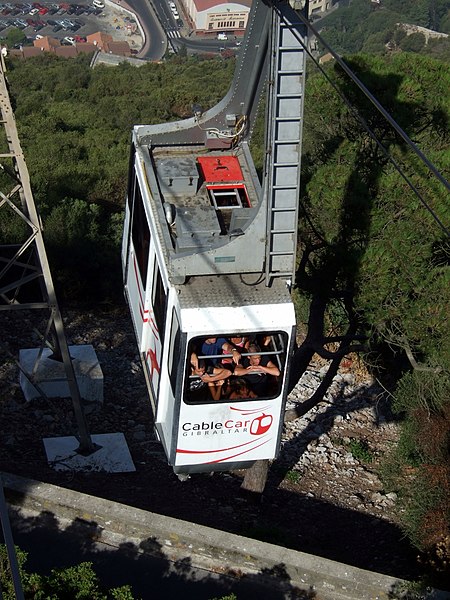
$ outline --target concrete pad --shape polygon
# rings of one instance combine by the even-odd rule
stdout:
[[[79,441],[75,436],[43,439],[49,465],[58,471],[78,471],[119,473],[120,472],[132,472],[136,470],[123,433],[93,434],[90,439],[98,448],[95,452],[87,456],[78,453]]]
[[[81,398],[90,402],[103,402],[103,374],[94,349],[92,345],[79,345],[68,347],[79,388]],[[71,397],[63,362],[55,361],[50,358],[52,351],[48,348],[44,348],[35,373],[34,380],[39,387],[49,398],[67,398]],[[21,368],[27,373],[32,374],[34,370],[36,361],[39,355],[39,349],[21,349],[19,353],[19,360]],[[20,376],[20,385],[24,394],[26,401],[30,401],[41,396],[41,394],[21,371]]]

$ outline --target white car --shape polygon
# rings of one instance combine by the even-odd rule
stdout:
[[[67,36],[65,38],[64,36],[63,42],[65,42],[74,45],[76,41],[75,40],[73,37]]]

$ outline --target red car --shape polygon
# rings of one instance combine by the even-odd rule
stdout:
[[[47,14],[49,9],[45,7],[41,7],[39,10],[39,14],[42,15],[43,15]]]

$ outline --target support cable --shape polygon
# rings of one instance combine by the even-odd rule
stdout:
[[[306,52],[351,112],[359,121],[364,128],[377,145],[384,155],[394,167],[422,204],[431,215],[437,224],[448,237],[450,237],[450,230],[441,220],[416,187],[405,174],[401,167],[384,146],[362,116],[328,75],[312,54],[308,48],[304,46]],[[406,143],[445,187],[450,190],[450,184],[430,161],[423,154],[391,116],[382,106],[344,62],[330,47],[310,24],[306,23],[322,43],[354,82],[395,129]],[[300,14],[301,21],[306,21]]]

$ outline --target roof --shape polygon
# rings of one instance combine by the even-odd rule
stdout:
[[[113,37],[111,35],[103,33],[104,32],[96,32],[92,34],[91,34],[86,37],[87,42],[95,44],[97,47],[101,49],[106,44],[113,41]]]
[[[27,58],[40,55],[42,51],[42,49],[36,47],[24,46],[22,49],[22,56],[23,58]]]
[[[214,8],[220,9],[228,4],[236,4],[241,5],[246,8],[251,8],[252,0],[234,0],[236,1],[228,0],[192,0],[198,12],[202,12],[209,9]]]
[[[199,157],[197,160],[201,167],[205,182],[219,182],[223,183],[228,182],[243,182],[243,174],[238,159],[233,156],[223,156],[219,157]]]
[[[78,52],[77,53],[77,48],[73,45],[64,45],[66,46],[61,46],[57,48],[55,48],[55,54],[58,56],[66,58],[72,58],[77,56]]]
[[[54,38],[50,36],[44,36],[44,37],[34,40],[33,43],[34,47],[39,48],[43,50],[49,51],[54,49],[60,46],[61,45],[59,40]]]
[[[98,50],[97,46],[92,43],[91,43],[85,42],[87,43],[82,43],[76,44],[76,48],[78,53],[87,53],[94,52],[98,51]]]
[[[106,44],[103,51],[117,55],[130,56],[131,54],[131,50],[128,42],[122,41],[111,41]]]

